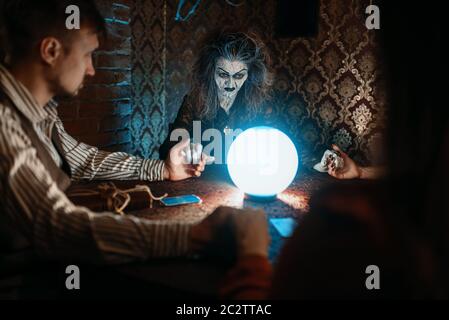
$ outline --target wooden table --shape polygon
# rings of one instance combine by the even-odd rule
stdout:
[[[308,211],[308,203],[312,193],[333,180],[329,175],[312,171],[300,170],[296,178],[287,190],[280,194],[276,200],[271,202],[257,202],[246,199],[243,193],[235,187],[230,179],[226,167],[219,165],[208,166],[200,178],[194,178],[182,181],[174,182],[169,181],[155,182],[129,181],[112,181],[120,189],[131,188],[138,184],[147,184],[156,197],[167,193],[169,197],[190,194],[195,194],[203,200],[201,204],[172,207],[165,207],[156,201],[152,209],[148,207],[139,194],[132,201],[138,202],[138,208],[132,208],[126,212],[147,219],[166,219],[184,221],[188,222],[201,220],[219,206],[229,206],[241,208],[250,207],[263,208],[269,217],[294,217],[299,218]],[[77,182],[71,186],[68,192],[69,197],[81,189],[94,189],[102,182]],[[86,199],[71,199],[77,202],[100,210],[98,199],[92,198],[89,203],[81,202]]]
[[[152,208],[148,208],[146,197],[137,194],[132,200],[135,206],[126,212],[144,219],[156,220],[166,219],[189,222],[196,222],[202,220],[220,206],[229,206],[241,208],[252,207],[264,209],[267,214],[267,218],[278,217],[294,217],[300,222],[302,216],[307,213],[309,200],[313,192],[334,180],[326,174],[300,169],[297,176],[288,189],[279,195],[277,199],[271,202],[257,202],[246,199],[243,193],[235,187],[229,177],[226,167],[218,165],[208,166],[201,178],[175,182],[166,181],[160,182],[122,181],[113,181],[116,186],[121,189],[131,188],[138,184],[147,184],[156,197],[166,193],[170,196],[176,196],[188,194],[195,194],[203,200],[201,204],[172,207],[164,207],[159,202],[155,202]],[[150,283],[154,282],[185,290],[192,290],[196,293],[209,295],[216,291],[218,281],[226,270],[222,267],[198,261],[163,260],[121,267],[119,271]],[[283,244],[284,240],[270,223],[271,246],[270,251],[270,259],[274,262]],[[83,189],[95,189],[100,182],[81,182],[73,185],[68,191],[68,195]],[[91,199],[89,203],[72,198],[73,202],[95,208],[101,209],[101,203],[97,200]]]

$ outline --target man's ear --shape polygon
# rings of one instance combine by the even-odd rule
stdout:
[[[53,37],[47,37],[42,40],[40,46],[40,55],[43,61],[48,64],[52,66],[54,65],[58,58],[62,55],[63,51],[63,47],[61,42],[57,39]]]

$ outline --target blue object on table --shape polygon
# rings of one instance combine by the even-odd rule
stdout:
[[[184,195],[182,196],[172,197],[168,197],[161,200],[162,203],[166,206],[173,206],[189,204],[197,204],[202,202],[202,201],[198,196],[194,195]]]
[[[291,236],[296,228],[298,224],[295,219],[291,218],[271,218],[270,221],[271,223],[279,233],[281,236],[286,238]]]

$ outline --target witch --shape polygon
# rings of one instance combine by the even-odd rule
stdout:
[[[201,138],[207,129],[217,129],[221,133],[223,149],[226,149],[225,142],[225,137],[242,131],[250,127],[261,125],[272,125],[274,121],[272,102],[272,88],[273,78],[270,69],[270,58],[265,45],[257,35],[240,32],[225,32],[214,36],[202,46],[192,70],[192,82],[191,91],[185,96],[174,123],[170,124],[168,136],[160,148],[160,158],[165,159],[171,147],[176,144],[179,137],[174,131],[181,129],[186,129],[192,138],[195,125],[197,132],[200,125]],[[194,141],[198,144],[202,141]]]

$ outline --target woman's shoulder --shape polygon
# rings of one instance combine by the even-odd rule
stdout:
[[[199,118],[199,109],[201,109],[197,107],[198,102],[197,97],[194,92],[190,92],[185,94],[182,100],[182,102],[178,113],[180,112],[184,114],[189,114],[191,118],[195,119]]]
[[[318,212],[327,212],[334,216],[338,216],[366,222],[372,222],[380,217],[379,212],[384,212],[387,205],[387,200],[385,192],[384,183],[382,180],[340,180],[322,189],[313,195],[310,201],[310,210]]]

